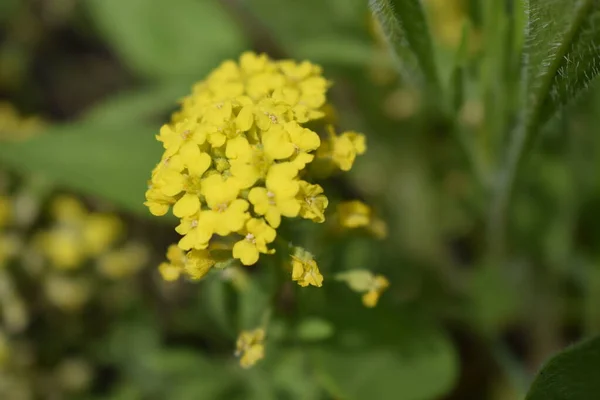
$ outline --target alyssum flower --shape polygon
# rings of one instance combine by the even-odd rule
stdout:
[[[289,60],[275,61],[266,56],[248,52],[241,55],[239,62],[225,61],[204,80],[194,86],[191,94],[183,99],[181,109],[172,116],[171,122],[163,126],[156,137],[163,145],[165,154],[152,172],[146,196],[146,204],[152,214],[159,216],[166,214],[171,209],[180,222],[176,230],[182,237],[177,246],[169,249],[168,262],[161,265],[161,271],[167,280],[174,280],[182,273],[198,280],[216,263],[210,260],[212,247],[219,237],[236,238],[230,248],[232,257],[247,265],[255,264],[262,254],[270,254],[275,251],[270,247],[275,240],[282,218],[303,218],[319,223],[325,221],[325,210],[329,202],[322,187],[309,181],[309,167],[316,159],[347,172],[356,158],[366,150],[364,135],[354,132],[346,132],[338,135],[323,122],[328,106],[326,95],[331,84],[323,77],[321,67],[305,61],[299,63]],[[314,260],[310,264],[310,274],[306,274],[295,257],[293,277],[300,285],[321,286],[322,277]]]

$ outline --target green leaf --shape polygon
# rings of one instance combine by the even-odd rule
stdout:
[[[431,87],[439,90],[439,80],[431,37],[423,8],[420,0],[370,0],[369,5],[380,25],[391,49],[401,67],[401,71],[409,80],[414,79]]]
[[[375,399],[382,400],[390,399],[419,400],[438,398],[452,389],[458,374],[457,356],[451,342],[444,332],[410,314],[408,310],[396,310],[385,309],[382,304],[375,309],[334,305],[328,302],[328,307],[335,307],[329,319],[335,323],[336,335],[331,342],[315,348],[312,353],[317,375],[326,390],[334,397],[349,400]]]
[[[159,77],[187,75],[200,77],[224,59],[237,55],[245,46],[243,37],[238,28],[215,0],[179,0],[174,4],[168,0],[87,0],[86,5],[99,31],[129,66],[147,76]]]
[[[542,369],[537,376],[525,400],[588,400],[596,397],[600,391],[600,336],[571,347],[553,357]]]
[[[332,324],[328,321],[320,318],[316,318],[307,318],[301,321],[297,329],[296,334],[297,338],[304,341],[317,341],[324,340],[332,336],[334,332],[334,328]]]
[[[3,143],[0,147],[0,163],[18,170],[37,174],[51,181],[58,186],[103,198],[127,210],[144,215],[150,215],[144,205],[144,195],[152,169],[160,159],[162,150],[160,145],[155,139],[156,127],[135,123],[125,123],[121,124],[90,122],[81,122],[72,124],[52,127],[44,133],[25,142],[11,143]]]
[[[519,124],[513,133],[508,148],[506,161],[501,168],[490,214],[489,231],[493,254],[499,254],[504,251],[507,213],[512,197],[517,177],[522,167],[538,138],[541,124],[554,115],[560,106],[567,104],[588,87],[599,71],[597,67],[600,63],[600,54],[595,43],[600,39],[599,19],[600,15],[600,3],[596,0],[529,0],[526,8],[528,15],[527,29],[525,41],[524,88],[525,102]]]
[[[586,89],[599,72],[600,52],[595,44],[600,38],[600,2],[593,0],[530,0],[528,10],[528,26],[526,36],[525,57],[526,55],[525,76],[527,84],[527,97],[525,123],[526,131],[536,131],[539,125],[553,116],[559,107],[566,104]],[[538,135],[532,134],[527,138],[526,149],[530,148]]]

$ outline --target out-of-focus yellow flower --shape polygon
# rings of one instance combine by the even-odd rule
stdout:
[[[225,61],[204,80],[194,85],[191,94],[183,99],[181,109],[173,115],[170,123],[163,126],[156,137],[164,146],[163,156],[152,172],[145,203],[153,215],[164,215],[172,207],[173,214],[181,220],[176,230],[182,237],[178,244],[182,251],[205,251],[215,236],[232,237],[236,242],[232,249],[232,256],[246,265],[256,264],[261,254],[270,254],[267,245],[275,240],[282,217],[292,218],[299,217],[322,223],[328,201],[321,187],[299,178],[309,179],[306,172],[323,143],[316,129],[324,129],[325,110],[329,109],[326,96],[330,83],[323,77],[321,68],[307,61],[298,63],[291,60],[274,61],[265,55],[246,52],[236,61]],[[366,150],[363,134],[347,132],[339,136],[332,135],[329,140],[327,157],[344,170],[350,170],[355,157]],[[161,274],[168,280],[177,280],[186,262],[170,261],[160,266]]]
[[[380,275],[376,275],[372,280],[371,285],[369,289],[362,297],[363,304],[367,307],[371,308],[376,306],[379,298],[383,292],[389,285],[389,281],[384,276]]]
[[[34,135],[42,129],[44,125],[43,121],[37,117],[22,117],[18,112],[11,104],[4,102],[0,102],[0,141],[5,140],[11,141],[28,139],[30,137]]]
[[[374,216],[374,214],[371,207],[360,201],[356,200],[343,202],[338,204],[337,209],[338,220],[340,227],[345,229],[366,228],[378,238],[384,238],[387,234],[387,227],[384,221]]]
[[[376,306],[381,295],[389,285],[388,279],[382,275],[374,275],[371,271],[358,269],[338,274],[335,280],[345,281],[352,290],[359,293],[363,293],[362,297],[362,301],[365,306],[371,308]]]
[[[61,361],[59,365],[56,367],[54,375],[62,388],[70,392],[77,392],[86,389],[92,381],[93,375],[92,366],[86,360],[79,358],[68,358]]]
[[[96,256],[106,251],[115,241],[120,235],[122,231],[122,224],[120,220],[117,216],[105,214],[98,214],[94,213],[87,216],[85,220],[82,233],[85,246],[86,253],[92,256]]]
[[[70,277],[59,275],[49,275],[45,281],[45,292],[49,302],[64,311],[69,312],[74,312],[80,310],[89,299],[91,295],[91,289],[88,281],[83,278]]]
[[[264,344],[265,337],[266,335],[264,329],[259,328],[251,331],[242,331],[238,337],[236,345],[236,350],[235,355],[240,358],[240,365],[244,368],[248,368],[253,366],[260,360],[264,358],[265,349]]]
[[[295,254],[291,255],[292,261],[292,280],[297,282],[299,286],[305,287],[309,285],[321,287],[323,282],[323,277],[320,272],[317,264],[312,254],[301,248],[295,248]]]
[[[65,195],[55,198],[50,208],[54,223],[49,229],[39,234],[35,241],[44,256],[46,256],[55,267],[61,269],[74,269],[82,266],[85,261],[108,251],[119,237],[122,231],[122,225],[119,219],[114,215],[88,212],[85,207],[77,198]]]
[[[359,133],[351,131],[344,132],[340,135],[337,135],[333,127],[329,125],[328,130],[328,139],[323,142],[317,152],[317,158],[321,160],[330,161],[336,167],[343,171],[349,171],[352,167],[357,156],[365,153],[366,149],[366,140],[365,136]]]
[[[176,245],[170,245],[166,255],[168,262],[164,262],[159,265],[159,271],[162,277],[166,281],[176,281],[182,274],[193,280],[201,280],[210,270],[214,266],[216,262],[211,256],[209,250],[194,250],[186,252]]]
[[[139,243],[129,243],[121,248],[107,252],[98,258],[98,269],[101,274],[112,279],[120,279],[135,274],[147,261],[149,257],[148,250],[146,247]]]

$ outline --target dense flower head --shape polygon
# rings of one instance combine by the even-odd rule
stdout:
[[[163,156],[152,172],[145,203],[153,215],[162,216],[170,210],[181,221],[175,230],[181,235],[177,250],[169,248],[168,261],[160,266],[160,272],[166,280],[175,280],[196,260],[211,260],[211,244],[223,237],[234,243],[230,248],[232,256],[246,266],[255,264],[262,254],[274,253],[272,246],[283,218],[303,218],[319,223],[325,221],[325,211],[329,202],[321,186],[310,182],[310,164],[319,157],[345,171],[350,169],[357,155],[364,153],[366,147],[364,135],[354,132],[347,132],[337,135],[325,125],[326,110],[332,108],[327,102],[327,91],[331,84],[323,77],[321,68],[307,61],[298,63],[291,60],[273,61],[267,55],[245,52],[238,61],[225,61],[204,80],[194,86],[191,94],[182,100],[181,109],[174,114],[170,123],[164,125],[156,137],[164,148]],[[197,276],[202,277],[211,267],[206,267]]]

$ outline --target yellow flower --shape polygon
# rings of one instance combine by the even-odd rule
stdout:
[[[304,287],[311,285],[318,287],[322,287],[323,277],[318,268],[317,264],[312,255],[305,251],[300,251],[296,250],[297,255],[292,255],[292,280],[297,282],[300,286]]]
[[[174,281],[178,279],[184,270],[184,266],[187,260],[186,257],[185,252],[176,245],[171,245],[168,249],[166,255],[168,262],[164,262],[160,264],[158,268],[160,273],[162,277],[165,281]]]
[[[293,164],[289,163],[275,164],[269,171],[266,180],[266,187],[256,187],[251,190],[248,195],[248,199],[254,205],[254,212],[260,215],[264,215],[266,220],[273,228],[277,228],[280,224],[282,215],[288,217],[296,217],[300,211],[300,204],[295,197],[299,189],[299,183],[295,178],[297,174],[297,170]]]
[[[323,188],[319,185],[314,185],[304,181],[299,181],[300,189],[297,196],[301,206],[299,214],[302,218],[309,219],[315,222],[320,223],[324,222],[325,220],[324,212],[328,205],[328,199],[323,193]]]
[[[362,297],[362,301],[365,306],[370,308],[375,307],[377,303],[379,298],[385,289],[389,286],[389,282],[384,276],[380,275],[376,275],[373,279],[370,289]]]
[[[365,306],[370,308],[375,307],[381,294],[389,287],[389,282],[387,278],[382,275],[373,275],[373,273],[367,270],[356,269],[336,275],[336,280],[345,281],[352,290],[359,293],[363,293],[362,301]]]
[[[50,303],[63,310],[69,312],[74,312],[80,310],[89,299],[91,295],[91,288],[89,282],[83,278],[71,277],[56,275],[50,275],[44,282],[46,295]]]
[[[328,127],[329,138],[319,149],[317,156],[323,158],[330,159],[341,171],[349,171],[353,165],[357,155],[362,155],[366,150],[366,140],[365,136],[359,133],[351,131],[345,132],[338,136],[332,126]]]
[[[209,250],[193,250],[188,252],[186,256],[186,261],[184,265],[184,270],[188,277],[193,280],[199,280],[203,278],[210,270],[214,266],[216,262],[211,256]]]
[[[368,226],[371,222],[372,214],[370,207],[362,202],[357,200],[343,202],[338,204],[337,209],[340,226],[350,229],[355,228]]]
[[[248,368],[256,364],[260,360],[264,358],[264,341],[266,335],[264,329],[259,328],[251,331],[242,331],[238,337],[236,344],[236,350],[235,355],[240,357],[240,365],[244,368]]]
[[[93,256],[96,256],[107,250],[118,238],[122,232],[123,228],[121,221],[116,216],[104,214],[97,214],[93,213],[88,215],[84,222],[82,232],[83,245],[87,253]]]
[[[213,218],[214,232],[221,236],[226,236],[233,232],[239,231],[250,217],[248,211],[249,205],[247,201],[242,199],[237,198],[240,190],[238,181],[234,179],[225,179],[219,174],[214,174],[203,180],[203,193],[205,197],[207,205],[213,214],[211,218]]]
[[[130,276],[137,272],[146,262],[149,258],[148,249],[144,246],[138,243],[130,243],[121,248],[108,252],[98,259],[98,269],[101,274],[112,279],[121,279],[125,277]]]
[[[352,229],[362,227],[367,228],[371,234],[378,238],[382,239],[387,236],[387,224],[381,219],[375,216],[371,208],[363,202],[356,200],[339,203],[337,207],[339,226],[346,229]]]
[[[210,240],[214,232],[215,220],[215,214],[207,210],[202,210],[197,213],[189,217],[183,218],[180,224],[176,227],[176,231],[183,236],[179,243],[179,247],[184,250],[189,250],[193,248],[199,250],[207,248]]]
[[[185,251],[199,251],[208,249],[213,236],[243,235],[231,250],[244,264],[255,264],[261,253],[268,254],[267,244],[274,240],[282,216],[293,218],[299,216],[318,222],[323,222],[327,199],[318,185],[310,186],[306,172],[307,165],[312,163],[323,144],[316,129],[323,129],[325,112],[328,107],[326,94],[330,84],[322,75],[322,68],[307,61],[297,63],[291,60],[274,61],[264,54],[244,52],[237,61],[225,61],[204,80],[195,84],[191,93],[182,100],[180,110],[173,114],[169,123],[163,126],[156,138],[163,144],[164,154],[152,172],[145,203],[153,215],[165,215],[172,205],[174,215],[181,219],[176,231],[182,236],[178,246]],[[328,163],[343,161],[345,169],[349,169],[356,155],[365,151],[364,136],[351,132],[340,135],[340,143],[333,139],[325,142]],[[165,263],[161,269],[174,278],[172,263]],[[299,176],[307,180],[302,185],[304,192],[300,195]],[[249,203],[253,204],[251,217]],[[310,121],[311,129],[304,125]]]
[[[207,274],[214,265],[215,261],[211,256],[209,250],[193,250],[186,253],[181,248],[176,245],[170,245],[166,255],[168,262],[164,262],[159,265],[159,272],[164,280],[169,282],[177,280],[183,274],[194,280],[200,280]]]
[[[245,265],[253,265],[259,260],[259,253],[268,254],[274,252],[268,250],[267,245],[275,240],[276,235],[276,231],[271,227],[262,219],[252,218],[246,222],[245,238],[234,244],[233,251],[233,257],[239,259]]]
[[[41,251],[50,261],[53,266],[60,269],[74,269],[80,267],[86,258],[86,252],[81,239],[80,232],[76,230],[65,227],[61,228],[59,227],[39,234],[36,241]]]

